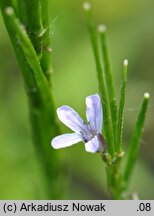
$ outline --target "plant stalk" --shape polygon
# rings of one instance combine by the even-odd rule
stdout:
[[[59,165],[58,155],[56,151],[52,149],[50,143],[52,138],[56,136],[59,132],[58,126],[57,126],[55,118],[55,110],[52,96],[50,90],[49,84],[40,64],[39,58],[35,49],[30,39],[29,38],[25,28],[20,21],[16,16],[13,6],[12,1],[8,0],[0,0],[0,4],[2,13],[6,28],[10,37],[13,46],[17,57],[25,83],[26,91],[28,98],[33,137],[36,151],[38,158],[40,166],[44,175],[46,184],[44,185],[44,189],[46,192],[46,197],[43,199],[58,199],[59,195],[58,191],[59,191],[58,181],[60,168]]]

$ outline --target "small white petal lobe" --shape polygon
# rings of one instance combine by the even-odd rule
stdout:
[[[56,149],[63,148],[74,145],[75,144],[81,141],[82,141],[82,140],[81,136],[75,133],[68,133],[70,134],[66,134],[60,135],[54,138],[51,143],[52,147]]]
[[[82,119],[75,110],[74,110],[70,107],[65,105],[57,109],[57,114],[60,120],[68,127],[74,131],[74,132],[79,133],[84,130],[85,130],[85,125],[83,120]]]
[[[86,97],[86,105],[87,107],[86,112],[86,116],[89,123],[92,128],[93,129],[100,133],[102,132],[102,123],[103,119],[102,114],[102,107],[100,98],[98,94],[94,94],[96,95],[93,95]]]
[[[95,153],[99,151],[99,140],[97,136],[95,136],[95,137],[86,143],[85,144],[85,149],[86,151],[91,153]]]

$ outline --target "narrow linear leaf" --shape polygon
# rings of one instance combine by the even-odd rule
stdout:
[[[38,57],[44,74],[49,82],[50,85],[51,83],[51,78],[50,78],[52,70],[51,63],[51,50],[50,45],[49,24],[48,15],[49,17],[48,10],[48,0],[30,0],[32,1],[27,0],[21,1],[22,0],[17,0],[18,2],[18,6],[19,16],[20,20],[25,27],[27,31],[27,33],[30,38]]]
[[[41,96],[44,101],[52,101],[51,99],[50,90],[46,79],[44,75],[40,65],[39,60],[31,42],[23,26],[24,25],[21,25],[19,20],[16,17],[13,8],[9,7],[7,8],[6,8],[5,12],[8,17],[7,22],[9,23],[12,30],[18,41],[18,42],[22,49],[26,57],[27,61],[31,68],[33,72],[34,77],[36,82],[37,87],[40,91]],[[53,107],[53,104],[50,106]]]
[[[124,170],[124,179],[128,184],[128,180],[129,180],[132,173],[133,167],[134,169],[135,162],[137,158],[139,150],[141,137],[142,135],[144,122],[148,105],[149,101],[149,93],[145,93],[144,96],[140,111],[138,115],[137,119],[132,135],[131,140],[128,151],[126,160],[126,164]]]
[[[18,18],[19,18],[21,23],[25,26],[26,29],[28,25],[28,15],[27,11],[28,11],[27,5],[25,0],[21,1],[22,0],[17,0],[17,14],[16,14]]]
[[[38,56],[42,55],[41,54],[42,46],[42,41],[40,35],[43,30],[42,20],[42,16],[40,4],[40,0],[34,0],[28,1],[30,0],[23,0],[25,1],[18,0],[19,12],[19,17],[22,22],[23,20],[23,23],[25,26],[30,39],[33,45]],[[26,19],[23,18],[26,17]],[[28,14],[27,12],[28,10]]]
[[[111,113],[112,123],[114,138],[114,143],[116,143],[116,132],[117,114],[117,108],[115,92],[113,76],[112,75],[111,66],[109,58],[108,48],[107,44],[106,27],[106,26],[101,24],[100,26],[99,24],[98,30],[100,37],[101,45],[101,49],[103,57],[104,68],[105,72],[105,76],[108,93],[109,97],[110,109]]]
[[[125,97],[126,88],[127,76],[127,71],[128,61],[126,60],[125,59],[123,65],[122,78],[120,94],[120,99],[118,111],[117,126],[116,144],[116,151],[118,151],[120,153],[122,150],[122,137],[123,129],[124,113]]]
[[[25,83],[26,87],[26,91],[28,94],[28,95],[33,97],[33,96],[35,93],[36,85],[32,70],[31,69],[24,54],[22,49],[16,36],[15,31],[12,26],[9,20],[8,21],[8,16],[5,12],[5,9],[11,6],[11,7],[13,6],[11,2],[11,0],[0,0],[1,11],[2,13],[6,28],[10,37],[11,41],[15,51],[16,55],[17,58],[20,66],[22,70],[21,70]]]
[[[11,0],[13,8],[14,8],[16,15],[18,11],[17,0]],[[11,6],[11,5],[10,4],[10,6]]]
[[[87,20],[88,29],[90,34],[92,46],[96,64],[97,71],[97,75],[99,87],[99,90],[101,95],[103,110],[104,126],[104,130],[106,138],[106,140],[110,154],[113,155],[114,151],[114,147],[113,142],[114,144],[113,137],[113,132],[111,122],[111,116],[110,112],[109,103],[106,86],[105,83],[104,73],[102,69],[99,53],[98,40],[97,33],[93,20],[91,7],[90,3],[86,2],[84,5],[84,8]]]

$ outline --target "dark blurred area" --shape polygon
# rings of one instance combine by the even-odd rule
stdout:
[[[125,147],[129,145],[130,137],[143,96],[144,92],[149,92],[151,97],[145,125],[144,133],[138,160],[133,174],[130,191],[138,192],[140,199],[154,199],[153,182],[154,184],[154,144],[153,146],[154,135],[153,131],[154,125],[153,117],[154,101],[154,27],[153,23],[154,17],[153,9],[154,5],[154,0],[128,0],[124,1],[120,0],[91,0],[93,8],[93,13],[96,24],[102,23],[107,25],[108,33],[108,42],[116,88],[117,98],[119,98],[120,80],[123,60],[127,58],[129,62],[128,73],[128,81],[126,97],[125,119],[123,140]],[[37,197],[43,199],[43,193],[41,189],[42,178],[35,154],[35,150],[32,143],[27,100],[24,89],[24,83],[15,56],[10,40],[8,36],[1,15],[0,17],[0,27],[1,31],[0,38],[0,144],[0,199],[34,199]],[[49,0],[50,23],[53,72],[52,78],[53,86],[53,91],[56,107],[66,104],[72,107],[77,111],[85,118],[85,96],[98,92],[95,64],[85,21],[84,13],[82,7],[83,1],[79,0],[75,1],[67,0]],[[105,166],[102,162],[99,154],[91,154],[84,151],[84,147],[82,143],[59,151],[60,156],[67,176],[61,182],[66,185],[63,199],[109,199],[106,181]],[[59,122],[63,134],[69,130]]]

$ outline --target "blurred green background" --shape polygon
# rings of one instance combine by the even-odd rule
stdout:
[[[116,84],[117,98],[119,94],[120,78],[123,60],[128,57],[129,63],[129,68],[126,101],[124,133],[124,143],[126,147],[129,143],[130,137],[136,115],[139,109],[144,92],[148,91],[151,95],[150,104],[146,120],[144,134],[141,144],[141,148],[139,156],[132,178],[130,191],[138,192],[140,199],[154,199],[154,191],[153,187],[154,181],[154,135],[153,131],[154,125],[153,117],[154,101],[153,97],[154,89],[154,15],[153,11],[154,5],[154,0],[92,0],[94,18],[97,24],[103,23],[107,25],[108,33],[108,40],[111,58],[112,67]],[[17,62],[16,61],[14,52],[3,23],[2,16],[0,16],[0,199],[43,199],[42,182],[42,178],[31,139],[31,134],[27,101],[24,89],[24,85]],[[52,62],[54,70],[53,77],[53,91],[56,107],[66,104],[72,107],[80,113],[83,118],[85,118],[85,96],[98,92],[95,64],[82,8],[83,1],[79,0],[75,1],[67,0],[49,0],[50,5],[49,7],[51,28],[52,54]],[[91,154],[84,151],[84,146],[81,142],[80,144],[59,151],[60,156],[66,172],[66,177],[61,179],[61,183],[64,188],[64,195],[60,198],[69,199],[109,199],[106,183],[105,167],[101,160],[100,154]],[[70,131],[58,121],[63,133]]]

